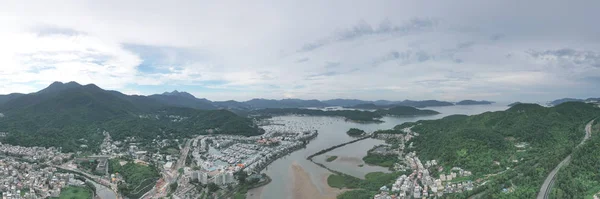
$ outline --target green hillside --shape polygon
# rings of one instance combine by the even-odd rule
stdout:
[[[593,195],[600,192],[600,174],[598,171],[600,168],[600,145],[600,125],[597,120],[592,129],[592,137],[583,145],[575,151],[569,164],[564,167],[558,172],[552,194],[553,198],[593,198]]]
[[[310,109],[292,108],[274,108],[257,110],[252,112],[251,114],[268,115],[272,116],[279,115],[296,114],[300,115],[321,116],[336,116],[343,117],[349,120],[357,122],[381,122],[379,119],[384,116],[406,116],[429,115],[434,115],[440,113],[432,110],[423,110],[412,107],[404,106],[396,106],[389,109],[380,109],[376,111],[343,110],[337,110],[327,111]]]
[[[211,128],[213,133],[221,133],[247,135],[257,135],[261,133],[250,119],[238,116],[226,110],[200,110],[189,108],[178,108],[170,107],[144,96],[129,96],[113,91],[106,91],[92,84],[83,86],[76,83],[55,83],[40,92],[25,95],[5,102],[0,108],[5,117],[0,118],[0,132],[8,132],[8,136],[4,138],[1,142],[18,145],[27,146],[63,147],[63,151],[71,151],[82,150],[81,145],[87,145],[89,149],[96,149],[102,138],[102,130],[108,130],[115,139],[122,139],[129,136],[134,136],[144,139],[153,139],[157,136],[166,137],[183,137],[206,132]]]
[[[412,130],[420,134],[412,140],[414,148],[408,150],[415,150],[422,160],[436,159],[445,168],[457,166],[470,171],[482,181],[489,181],[485,186],[473,192],[462,194],[466,196],[482,191],[485,196],[495,198],[534,198],[545,177],[562,159],[568,155],[583,138],[585,124],[594,118],[600,116],[599,109],[590,104],[578,103],[565,103],[555,107],[547,108],[531,104],[518,104],[505,111],[489,112],[472,116],[451,116],[437,120],[408,123],[395,127],[395,130],[385,133],[400,133],[400,129],[413,126]],[[515,192],[507,193],[501,193],[502,188],[513,188]],[[492,177],[484,177],[488,174],[499,174]]]

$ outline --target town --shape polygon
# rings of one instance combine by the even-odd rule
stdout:
[[[230,194],[232,188],[239,184],[234,174],[241,172],[247,173],[249,179],[253,179],[257,182],[264,182],[268,176],[261,175],[261,171],[274,160],[301,148],[318,135],[317,130],[307,130],[300,132],[267,127],[267,132],[260,136],[200,135],[190,139],[153,139],[149,141],[133,137],[129,137],[120,141],[114,141],[108,131],[101,132],[104,137],[97,154],[83,153],[63,153],[56,148],[14,146],[0,143],[0,153],[4,158],[0,159],[0,191],[3,199],[36,198],[59,197],[64,189],[71,187],[80,187],[92,190],[101,189],[105,192],[112,192],[116,198],[160,198],[170,196],[177,198],[201,198],[212,194],[216,196]],[[137,173],[147,174],[142,181],[133,180],[132,175],[142,175]],[[87,145],[81,145],[82,151],[88,150]],[[121,187],[137,187],[132,190]]]
[[[413,143],[407,144],[413,138],[420,135],[416,132],[412,131],[412,127],[408,127],[401,130],[405,134],[378,134],[375,138],[382,139],[391,139],[389,138],[399,139],[401,143],[396,151],[387,147],[378,147],[373,150],[374,153],[396,153],[401,161],[394,164],[394,170],[401,171],[413,171],[408,175],[403,175],[397,178],[391,187],[384,186],[380,188],[380,194],[375,195],[374,199],[411,198],[433,198],[445,196],[443,194],[459,193],[473,190],[475,185],[468,177],[472,176],[472,173],[459,167],[454,167],[445,172],[443,167],[438,165],[437,160],[427,160],[424,165],[414,151],[404,154],[404,148],[413,148]],[[434,172],[439,173],[439,177],[430,175]]]

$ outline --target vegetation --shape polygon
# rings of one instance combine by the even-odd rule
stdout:
[[[170,138],[175,137],[188,137],[193,133],[200,133],[210,129],[214,133],[221,133],[245,135],[257,135],[262,133],[259,129],[250,119],[238,116],[231,112],[224,110],[200,110],[189,108],[182,108],[170,107],[160,102],[144,96],[129,96],[113,91],[103,90],[94,85],[88,85],[70,84],[53,85],[39,92],[20,96],[0,105],[0,110],[5,116],[0,119],[0,131],[10,133],[1,142],[15,145],[28,146],[61,147],[64,152],[85,151],[97,151],[103,138],[102,132],[105,130],[113,133],[113,139],[120,140],[130,136],[147,139],[152,139],[158,136]],[[38,139],[42,136],[46,139]],[[172,118],[176,116],[181,118]]]
[[[58,198],[59,199],[90,199],[93,197],[93,193],[88,189],[86,187],[82,187],[71,186],[64,188],[63,188]]]
[[[321,116],[336,116],[343,117],[349,120],[360,122],[380,122],[381,115],[371,112],[367,111],[349,110],[327,111],[310,109],[292,108],[287,108],[273,109],[266,109],[258,110],[253,112],[254,114],[269,115],[273,116],[278,115],[296,114],[300,115]]]
[[[411,140],[414,144],[414,149],[422,160],[428,160],[437,159],[440,165],[446,168],[457,166],[473,172],[475,176],[482,176],[488,174],[498,174],[481,180],[490,180],[477,192],[482,192],[482,198],[534,198],[545,177],[559,162],[569,154],[582,139],[584,135],[584,127],[587,122],[600,115],[599,109],[590,104],[569,102],[551,108],[547,108],[534,104],[517,104],[505,111],[489,112],[472,116],[449,116],[439,120],[405,123],[394,128],[396,132],[407,127],[414,126],[412,130],[421,134]],[[514,192],[506,193],[500,192],[504,188],[513,188]],[[517,147],[518,143],[527,143],[527,147]],[[462,194],[467,197],[476,191]]]
[[[336,197],[338,198],[336,199],[363,199],[372,198],[373,196],[374,195],[378,193],[377,191],[368,191],[363,189],[360,189],[356,190],[351,190],[344,192]]]
[[[456,105],[486,105],[494,103],[495,102],[487,101],[483,101],[467,100],[463,100],[461,101],[456,103]]]
[[[407,116],[426,115],[434,115],[439,114],[439,112],[431,110],[423,110],[412,107],[406,106],[397,106],[387,109],[380,109],[375,112],[376,113],[381,115],[402,116]]]
[[[362,158],[365,163],[372,165],[376,165],[378,166],[391,168],[394,164],[395,163],[399,162],[398,157],[398,155],[394,154],[384,155],[373,153],[369,153],[364,157]]]
[[[375,192],[379,190],[379,188],[385,185],[389,186],[394,183],[397,178],[403,174],[408,174],[401,172],[388,173],[378,172],[373,172],[366,175],[364,180],[349,175],[343,174],[332,174],[328,176],[327,182],[329,186],[342,189],[342,188],[355,189],[362,189],[371,192]]]
[[[575,151],[569,164],[564,167],[558,172],[552,194],[553,198],[592,198],[594,194],[600,192],[600,175],[598,172],[598,168],[600,168],[600,162],[597,161],[600,159],[600,134],[599,134],[600,125],[596,124],[593,128],[594,130],[590,139],[583,145]]]
[[[252,112],[253,114],[273,116],[275,115],[279,115],[296,114],[300,115],[323,116],[336,116],[343,117],[349,120],[357,122],[382,122],[380,118],[387,115],[398,116],[404,116],[427,115],[439,114],[438,112],[431,110],[423,110],[412,107],[404,106],[396,106],[389,109],[380,109],[376,111],[341,110],[331,111],[316,110],[312,109],[290,108],[279,108],[263,109]]]
[[[157,169],[152,166],[147,166],[130,162],[128,162],[122,166],[119,162],[121,160],[115,159],[110,159],[109,162],[109,172],[112,174],[118,173],[119,175],[123,176],[125,183],[120,183],[118,187],[120,192],[126,196],[132,198],[138,198],[151,189],[153,185],[160,176]]]
[[[328,162],[331,162],[337,159],[339,157],[337,156],[330,156],[326,158],[327,163]]]
[[[362,136],[366,134],[365,131],[357,128],[350,128],[347,132],[347,133],[349,136],[358,137]]]
[[[210,193],[212,193],[217,191],[221,188],[216,184],[211,182],[211,183],[208,184],[208,189]]]

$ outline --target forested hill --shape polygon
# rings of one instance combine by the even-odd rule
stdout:
[[[600,192],[600,177],[598,170],[600,167],[600,144],[600,124],[596,118],[595,125],[592,126],[592,136],[588,141],[574,152],[570,163],[561,169],[559,171],[556,178],[555,185],[552,191],[552,198],[593,198],[594,195]]]
[[[443,166],[450,167],[457,166],[471,171],[482,180],[492,180],[485,185],[484,198],[534,198],[547,174],[564,158],[565,158],[584,137],[584,127],[586,123],[595,118],[600,116],[600,109],[592,105],[579,102],[569,102],[548,108],[535,104],[517,104],[505,111],[489,112],[472,116],[449,116],[442,119],[429,121],[421,121],[399,125],[392,132],[401,133],[400,129],[413,126],[412,130],[420,134],[412,140],[414,146],[413,150],[424,160],[437,159]],[[511,188],[512,194],[499,193],[504,188]],[[492,178],[483,176],[487,174],[501,174]]]
[[[327,111],[311,109],[290,108],[278,109],[264,109],[252,111],[251,114],[272,116],[294,114],[302,115],[321,116],[337,116],[344,117],[349,120],[357,122],[380,122],[379,118],[386,116],[413,116],[434,115],[440,113],[432,110],[418,109],[413,107],[403,106],[396,106],[388,109],[379,109],[375,111],[344,110],[335,110]]]
[[[54,83],[47,88],[39,92],[24,95],[11,99],[0,105],[0,112],[5,116],[0,118],[0,132],[8,132],[8,136],[0,142],[28,146],[52,146],[63,147],[63,150],[70,151],[78,150],[81,145],[88,145],[90,149],[102,139],[101,131],[108,130],[115,139],[119,139],[129,136],[151,139],[158,137],[171,137],[188,136],[194,133],[205,133],[210,129],[215,133],[222,133],[248,135],[257,135],[261,133],[250,119],[238,116],[226,110],[200,110],[189,108],[175,108],[147,96],[130,96],[114,91],[106,91],[92,84],[83,86],[76,83]]]

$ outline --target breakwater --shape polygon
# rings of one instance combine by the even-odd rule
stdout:
[[[354,140],[333,146],[330,147],[322,150],[307,157],[307,160],[335,174],[340,175],[348,175],[343,173],[332,169],[328,167],[323,164],[313,161],[313,157],[324,154],[337,148],[343,147],[344,146],[350,144],[367,139],[372,137],[370,134],[369,136],[365,136]]]

